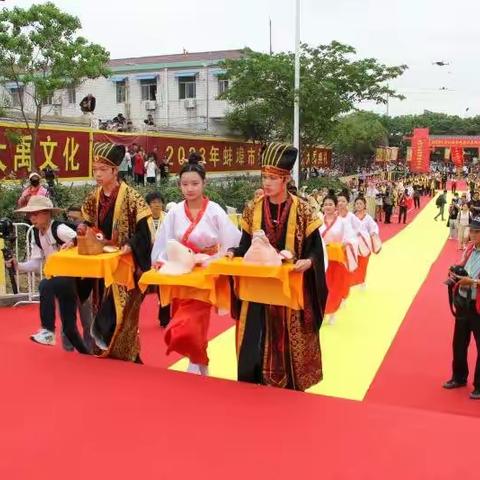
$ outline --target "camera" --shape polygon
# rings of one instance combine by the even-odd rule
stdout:
[[[48,167],[43,170],[43,171],[45,178],[48,184],[51,185],[55,180],[55,173],[51,167]]]
[[[4,239],[8,239],[12,237],[14,232],[14,226],[12,221],[8,218],[4,218],[0,219],[0,238]]]
[[[5,240],[10,246],[10,247],[5,244],[1,251],[3,255],[4,261],[10,261],[13,257],[13,250],[12,252],[13,245],[16,239],[15,234],[15,230],[13,222],[8,218],[2,218],[0,221],[0,238]],[[12,292],[17,295],[18,289],[17,282],[15,276],[15,270],[12,265],[11,267],[7,267],[12,288]]]
[[[469,275],[465,268],[459,265],[454,265],[449,268],[449,272],[454,275],[461,277],[468,277]],[[450,277],[443,283],[448,286],[453,286],[456,284],[456,280]]]

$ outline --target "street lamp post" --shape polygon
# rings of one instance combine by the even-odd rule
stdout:
[[[299,187],[300,179],[299,172],[300,174],[300,164],[301,154],[300,150],[299,113],[299,104],[300,100],[299,96],[300,80],[300,0],[296,0],[295,29],[295,69],[294,92],[294,121],[293,144],[298,150],[298,159],[294,166],[292,174],[293,179],[298,188]]]

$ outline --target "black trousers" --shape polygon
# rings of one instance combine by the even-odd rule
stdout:
[[[43,278],[39,284],[40,304],[40,314],[42,327],[52,332],[55,332],[55,300],[58,301],[63,332],[75,349],[81,353],[89,353],[78,331],[76,323],[77,305],[77,295],[75,282],[75,278],[63,277],[54,277],[49,279]]]
[[[407,213],[407,207],[405,206],[400,206],[399,209],[399,218],[398,223],[401,223],[403,216],[403,223],[406,223]]]
[[[473,385],[476,389],[480,389],[480,357],[478,352],[480,351],[480,315],[476,312],[475,302],[456,295],[455,302],[456,312],[454,332],[452,346],[453,351],[452,374],[452,378],[458,382],[462,383],[467,381],[469,371],[467,357],[471,337],[472,333],[476,342],[477,354]]]
[[[385,217],[385,223],[387,224],[391,223],[391,218],[393,207],[392,205],[384,205]]]
[[[420,208],[420,197],[415,196],[413,197],[414,199],[414,207],[416,208]]]

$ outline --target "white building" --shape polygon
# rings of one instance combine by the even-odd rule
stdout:
[[[79,86],[58,92],[46,101],[45,113],[66,117],[82,117],[79,104],[83,97],[90,93],[96,97],[96,106],[94,117],[99,120],[113,119],[119,112],[132,122],[135,130],[147,130],[144,120],[151,114],[156,127],[162,129],[169,128],[224,133],[224,125],[222,121],[228,108],[228,103],[217,98],[228,86],[228,81],[222,77],[223,71],[218,65],[223,59],[236,59],[242,56],[242,50],[224,50],[226,51],[204,52],[110,60],[109,67],[113,75],[109,78],[99,78],[82,82]],[[4,93],[10,98],[10,104],[18,104],[18,94],[22,94],[27,103],[29,97],[21,90],[28,87],[21,87],[20,92],[15,84],[6,84]]]

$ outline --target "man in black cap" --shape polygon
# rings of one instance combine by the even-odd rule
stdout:
[[[298,152],[296,148],[286,144],[272,143],[262,151],[262,186],[264,195],[247,205],[242,216],[242,236],[239,248],[231,249],[229,256],[244,256],[251,244],[253,234],[262,229],[270,243],[277,251],[288,250],[293,254],[294,270],[303,274],[304,310],[294,310],[278,304],[273,297],[270,305],[251,302],[241,302],[241,308],[235,315],[238,321],[237,331],[238,379],[242,381],[304,391],[322,380],[322,368],[319,335],[327,294],[322,240],[318,230],[322,223],[307,202],[288,192],[288,185]]]
[[[106,143],[96,143],[93,149],[93,172],[98,187],[88,195],[82,207],[82,213],[86,223],[100,230],[105,238],[120,248],[122,253],[127,254],[132,253],[136,271],[147,271],[150,267],[150,260],[152,243],[151,232],[153,228],[150,209],[140,194],[124,182],[119,181],[118,168],[125,155],[125,146]],[[138,287],[128,290],[125,286],[114,285],[104,290],[102,282],[92,280],[83,284],[80,294],[82,300],[88,298],[95,282],[94,295],[94,309],[97,313],[92,326],[92,334],[101,356],[133,361],[139,361],[140,346],[138,336],[139,309],[143,297]]]
[[[468,375],[468,367],[467,354],[472,332],[476,343],[477,351],[477,357],[473,383],[474,389],[470,395],[470,399],[480,399],[480,294],[479,290],[480,286],[480,216],[478,215],[471,219],[469,226],[471,242],[466,250],[461,264],[469,276],[460,276],[450,273],[451,277],[457,281],[458,289],[454,297],[455,315],[455,322],[453,342],[452,378],[442,386],[447,389],[452,389],[466,386]]]

